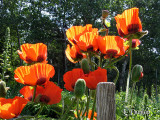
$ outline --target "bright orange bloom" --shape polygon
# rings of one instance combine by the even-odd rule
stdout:
[[[35,101],[38,102],[36,101],[40,102],[45,103],[49,105],[55,104],[59,103],[61,99],[61,95],[62,89],[58,86],[52,82],[49,81],[44,87],[40,86],[37,86],[36,90],[36,94]],[[20,92],[24,97],[25,98],[31,101],[33,96],[34,89],[33,88],[29,86],[27,86],[23,87],[20,91]]]
[[[42,85],[48,81],[49,81],[49,79],[53,77],[55,73],[54,67],[51,65],[42,63],[38,63],[30,66],[22,66],[17,68],[14,72],[15,73],[14,77],[16,81],[25,85],[32,85],[30,86],[38,85]]]
[[[134,33],[139,32],[143,31],[142,30],[142,26],[141,22],[139,18],[139,9],[137,8],[133,8],[126,10],[120,15],[119,13],[115,18],[115,19],[117,23],[117,26],[116,24],[118,31],[119,35],[123,37],[123,36]]]
[[[86,82],[86,86],[90,89],[96,89],[98,83],[101,82],[107,82],[107,70],[106,69],[102,69],[99,67],[98,69],[92,72],[90,72],[88,76],[84,78]]]
[[[66,35],[69,41],[72,45],[75,44],[77,44],[78,40],[79,42],[79,37],[85,33],[88,32],[94,32],[98,34],[98,29],[96,28],[92,28],[92,25],[91,24],[87,24],[87,25],[83,27],[81,26],[73,26],[66,31]]]
[[[79,78],[82,78],[83,80],[84,75],[83,70],[79,68],[75,68],[77,69],[74,69],[71,71],[66,72],[63,76],[63,80],[65,83],[65,85],[64,85],[67,90],[70,91],[74,91],[74,87],[76,82]]]
[[[80,52],[80,49],[75,45],[74,44],[71,48],[70,46],[68,43],[67,48],[65,51],[66,56],[70,62],[71,60],[72,63],[76,63],[83,58],[86,58],[86,55]]]
[[[93,110],[89,110],[88,116],[89,120],[91,119],[92,111]],[[94,114],[93,120],[96,120],[95,116],[96,117],[97,117],[97,113],[95,111]],[[85,114],[85,116],[86,116],[86,115]]]
[[[88,116],[87,120],[90,120],[91,119],[92,111],[93,110],[89,110],[88,115]],[[97,114],[98,113],[94,112],[93,120],[96,120]],[[77,119],[77,112],[75,110],[74,114]],[[82,112],[81,115],[82,117]],[[86,117],[86,112],[85,115]]]
[[[80,50],[87,51],[97,51],[98,47],[97,41],[99,38],[98,34],[97,34],[94,32],[86,32],[86,33],[82,35],[79,37],[79,42],[78,40],[77,45],[80,49]]]
[[[17,97],[15,97],[12,99],[10,99],[0,98],[0,118],[5,119],[9,119],[17,117],[21,112],[27,103],[28,101],[25,99],[21,97],[15,96]]]
[[[21,50],[23,51],[18,50],[18,53],[21,59],[25,61],[26,63],[39,62],[47,63],[46,58],[47,60],[47,46],[44,44],[43,43],[31,44],[26,43],[26,44],[21,45]]]
[[[99,50],[100,50],[102,54],[104,54],[106,58],[110,58],[114,57],[116,58],[120,56],[125,54],[124,45],[123,46],[124,40],[118,36],[104,36],[106,37],[102,37],[104,38],[98,41]]]

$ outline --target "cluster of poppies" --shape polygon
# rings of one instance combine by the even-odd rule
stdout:
[[[92,28],[92,24],[88,24],[85,26],[73,26],[66,31],[66,35],[70,44],[67,45],[67,49],[65,50],[66,56],[71,62],[76,63],[84,58],[88,58],[89,54],[92,54],[92,56],[101,56],[105,59],[109,59],[112,60],[112,58],[117,58],[121,56],[125,55],[126,51],[128,51],[129,47],[129,41],[128,39],[132,33],[132,44],[131,49],[138,47],[141,43],[139,39],[135,39],[133,35],[133,34],[138,33],[142,31],[142,27],[141,22],[138,15],[139,9],[137,8],[133,8],[131,9],[126,10],[120,15],[118,14],[115,18],[115,19],[117,23],[116,25],[120,36],[108,36],[110,35],[103,36],[99,35],[99,32],[97,28]],[[87,73],[89,74],[84,74],[82,69],[78,68],[68,72],[64,74],[64,80],[66,89],[70,91],[73,91],[75,83],[77,79],[78,78],[82,78],[86,81],[86,86],[91,89],[96,89],[97,84],[100,82],[106,82],[107,80],[107,73],[106,69],[102,69],[101,65],[97,70]],[[129,37],[126,37],[128,34]]]
[[[18,67],[14,72],[15,73],[14,77],[16,81],[22,84],[26,85],[20,91],[24,98],[16,96],[15,98],[11,99],[0,98],[0,118],[7,119],[13,118],[18,116],[21,112],[25,105],[30,101],[36,102],[38,103],[51,105],[54,104],[59,103],[61,99],[61,95],[62,89],[57,86],[57,85],[50,81],[48,80],[53,77],[55,73],[54,67],[49,64],[45,64],[47,63],[46,58],[47,60],[47,47],[44,43],[30,44],[27,43],[20,46],[22,51],[18,50],[18,54],[19,54],[21,59],[25,61],[27,63],[32,65]]]
[[[55,72],[54,67],[46,62],[47,57],[47,47],[44,43],[30,44],[26,43],[26,44],[21,45],[21,50],[22,51],[18,50],[19,57],[26,62],[29,66],[21,66],[17,68],[14,72],[15,73],[14,77],[16,81],[20,83],[25,85],[20,91],[24,98],[16,96],[15,98],[11,99],[0,98],[0,118],[7,119],[13,118],[18,116],[29,101],[44,104],[52,105],[60,102],[62,89],[55,84],[49,80],[54,76]],[[133,49],[140,45],[141,42],[133,37],[135,33],[139,33],[142,32],[142,27],[141,22],[138,15],[139,9],[137,8],[133,8],[124,11],[121,15],[116,15],[115,19],[117,23],[116,25],[120,36],[108,36],[110,35],[103,36],[99,35],[99,32],[97,28],[92,28],[92,24],[88,24],[85,26],[73,26],[66,31],[66,35],[70,43],[65,50],[66,56],[71,62],[76,63],[80,61],[85,58],[89,59],[90,55],[95,56],[99,56],[98,58],[108,59],[112,60],[113,58],[117,58],[125,55],[129,48]],[[99,64],[98,66],[94,67],[97,70],[89,70],[86,74],[82,68],[77,68],[67,72],[64,74],[63,79],[65,83],[65,88],[69,91],[74,91],[74,89],[76,82],[79,78],[84,79],[88,88],[92,90],[95,90],[99,82],[107,82],[107,70],[105,69]],[[130,39],[131,39],[132,44],[127,44]]]
[[[86,57],[86,52],[91,52],[97,54],[102,54],[106,59],[109,58],[116,58],[125,54],[125,52],[129,47],[130,46],[123,44],[129,39],[125,38],[124,40],[124,38],[126,35],[135,33],[140,32],[142,31],[142,27],[141,22],[138,15],[139,9],[137,8],[131,8],[133,9],[126,10],[120,15],[115,16],[115,19],[117,23],[116,25],[118,30],[118,32],[121,37],[117,36],[108,36],[110,35],[104,36],[100,36],[97,28],[92,28],[92,25],[90,24],[85,25],[87,26],[73,26],[69,29],[67,30],[66,34],[71,46],[69,44],[67,45],[66,54],[67,58],[72,62],[75,63],[82,59]],[[134,48],[140,45],[140,41],[138,39],[134,39],[133,37],[132,43],[132,47]]]

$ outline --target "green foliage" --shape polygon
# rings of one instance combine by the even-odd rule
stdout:
[[[160,118],[160,114],[159,109],[160,111],[160,106],[158,102],[157,103],[155,97],[151,99],[147,97],[149,96],[145,93],[144,96],[137,96],[138,91],[136,89],[135,92],[133,95],[133,106],[132,108],[124,107],[126,106],[125,101],[125,92],[117,92],[116,95],[116,119],[121,120],[142,120],[146,119],[144,120],[150,120],[148,119],[153,120],[158,119]],[[152,94],[154,94],[153,92]]]

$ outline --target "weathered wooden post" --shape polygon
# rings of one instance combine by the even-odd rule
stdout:
[[[115,84],[111,82],[100,82],[97,86],[97,95],[96,102],[97,116],[97,120],[116,120],[116,112],[115,97]]]

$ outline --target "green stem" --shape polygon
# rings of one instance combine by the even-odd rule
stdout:
[[[102,67],[102,57],[103,59],[102,54],[100,54],[99,63],[99,67]]]
[[[32,86],[34,87],[34,91],[33,95],[32,102],[34,102],[36,91],[37,85],[34,85],[36,86]]]
[[[88,95],[88,91],[89,89],[88,88],[86,89],[87,93],[86,93],[86,96],[87,96],[87,103],[86,103],[86,107],[82,115],[83,118],[85,114],[86,113],[86,116],[88,116],[88,111],[89,111],[90,97],[91,97],[91,94]],[[87,113],[86,112],[87,112]]]
[[[102,21],[103,25],[106,29],[106,36],[108,36],[108,32],[109,32],[108,28],[105,23],[105,19],[103,17]]]
[[[65,120],[66,116],[75,103],[77,99],[75,97],[74,102],[73,100],[71,104],[63,115],[64,116],[61,116],[60,120]]]
[[[77,98],[77,114],[78,120],[80,120],[80,116],[79,109],[79,98]]]
[[[93,66],[94,66],[98,67],[98,65],[94,62],[89,63]]]
[[[136,83],[137,82],[134,82],[132,88],[130,101],[129,105],[133,106],[132,105],[132,98],[134,90]]]
[[[130,77],[131,73],[132,61],[132,49],[131,51],[132,47],[132,37],[130,37],[129,40],[129,46],[130,60],[129,69],[127,81],[126,91],[125,102],[129,101],[128,100],[129,87]]]
[[[40,113],[42,112],[44,105],[45,104],[40,104],[41,107],[40,108],[38,112],[34,117],[37,118]]]
[[[116,84],[116,83],[119,77],[119,71],[117,67],[113,66],[113,68],[117,73],[117,74],[114,80],[115,86]]]
[[[21,120],[25,119],[34,118],[34,116],[24,116],[19,118],[13,119],[16,120]]]
[[[80,99],[81,101],[80,106],[81,106],[80,113],[82,115],[81,113],[82,113],[85,103],[82,101],[82,99]],[[83,117],[84,116],[82,116],[82,117]]]
[[[93,104],[92,109],[91,120],[93,120],[94,113],[96,102],[96,92],[95,92]],[[87,115],[87,117],[88,117],[88,116]]]

